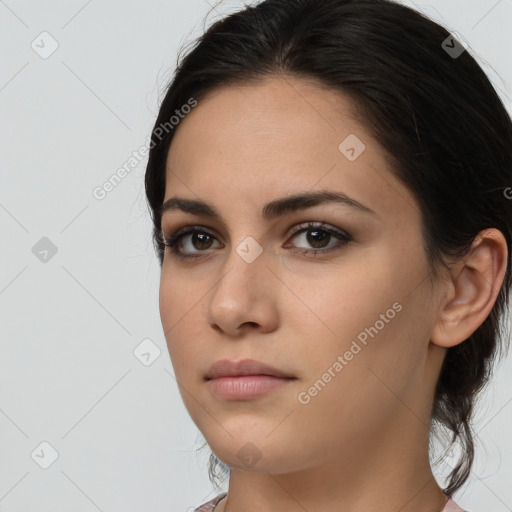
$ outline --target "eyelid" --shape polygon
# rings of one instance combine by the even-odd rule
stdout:
[[[353,240],[352,236],[345,231],[324,222],[316,221],[308,221],[294,226],[292,230],[287,235],[287,239],[292,238],[297,234],[316,229],[325,232],[338,239],[338,243],[321,249],[307,249],[293,246],[288,242],[283,246],[286,248],[291,247],[296,250],[291,252],[301,252],[305,254],[317,255],[337,250]],[[177,257],[184,259],[188,258],[193,259],[204,258],[204,255],[210,255],[219,248],[210,249],[193,253],[184,253],[180,251],[178,247],[182,238],[190,234],[199,233],[205,234],[211,236],[221,244],[221,248],[225,247],[223,243],[219,241],[215,230],[205,226],[188,224],[175,230],[171,236],[165,237],[162,231],[162,241],[164,245],[170,247],[172,253]]]
[[[210,235],[211,236],[218,240],[218,236],[215,230],[205,227],[207,226],[186,224],[182,227],[173,230],[171,235],[166,237],[163,233],[163,229],[161,235],[161,242],[168,246],[174,245],[176,243],[184,236],[198,232]],[[220,242],[223,247],[225,245]]]
[[[351,236],[346,232],[336,227],[331,225],[324,222],[316,221],[311,221],[303,223],[294,226],[288,237],[294,236],[297,232],[306,231],[309,229],[316,229],[328,232],[328,233],[333,234],[341,238],[351,238]]]
[[[298,232],[307,228],[314,229],[321,229],[329,232],[333,232],[338,236],[348,238],[352,237],[345,231],[330,224],[320,221],[309,221],[297,224],[296,224],[290,229],[288,231],[287,237],[291,237]],[[174,233],[166,239],[175,238],[195,231],[204,232],[218,238],[217,232],[215,229],[201,225],[196,225],[184,223],[181,227],[177,227],[171,230]],[[164,230],[162,229],[160,233],[161,242],[166,238],[163,234]]]

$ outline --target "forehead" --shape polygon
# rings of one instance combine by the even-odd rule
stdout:
[[[206,96],[180,124],[176,131],[167,158],[166,199],[172,195],[207,198],[221,200],[228,195],[256,208],[275,197],[318,189],[330,189],[345,193],[377,210],[398,211],[411,208],[414,202],[408,190],[392,175],[385,151],[369,134],[357,118],[355,105],[349,97],[311,82],[292,78],[279,78],[271,77],[260,83],[219,88]],[[222,206],[236,208],[234,202]]]
[[[337,157],[338,151],[336,141],[346,131],[356,131],[363,138],[367,138],[364,130],[355,119],[355,105],[348,97],[314,83],[293,78],[268,77],[260,83],[223,87],[210,92],[186,118],[179,126],[173,140],[169,157],[173,158],[174,148],[181,145],[182,139],[193,137],[201,144],[201,151],[185,155],[190,158],[201,157],[207,152],[222,153],[227,157],[256,157],[260,160],[276,156],[276,151],[289,158],[294,154],[302,157],[304,153],[324,153],[329,150]],[[233,140],[245,142],[240,146],[232,145]]]

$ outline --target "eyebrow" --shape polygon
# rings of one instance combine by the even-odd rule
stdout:
[[[301,193],[274,200],[266,204],[262,210],[262,218],[265,220],[271,220],[289,213],[307,209],[322,204],[333,203],[346,205],[367,214],[378,215],[373,210],[352,198],[342,193],[338,193],[330,191],[318,191]],[[186,213],[213,218],[223,222],[225,221],[213,205],[201,200],[189,199],[177,197],[172,197],[164,202],[160,209],[160,214],[161,218],[168,211],[180,210]]]

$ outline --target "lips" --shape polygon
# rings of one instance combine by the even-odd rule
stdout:
[[[287,379],[294,379],[294,376],[287,372],[263,363],[252,359],[246,359],[238,361],[231,361],[226,359],[222,359],[215,362],[209,369],[205,377],[208,380],[224,377],[232,377],[254,375],[265,375]]]

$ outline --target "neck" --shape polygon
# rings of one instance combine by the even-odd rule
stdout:
[[[297,471],[277,474],[270,471],[258,472],[231,468],[228,496],[219,503],[215,512],[238,512],[248,510],[252,512],[271,512],[277,510],[281,512],[340,512],[367,512],[372,509],[381,512],[441,512],[446,504],[447,498],[433,476],[428,459],[428,438],[425,434],[425,425],[411,415],[410,411],[405,411],[401,420],[410,427],[405,431],[403,422],[400,429],[395,428],[372,438],[369,443],[367,437],[359,445],[356,441],[349,446],[343,445],[341,439],[339,447],[330,447],[325,456]]]

